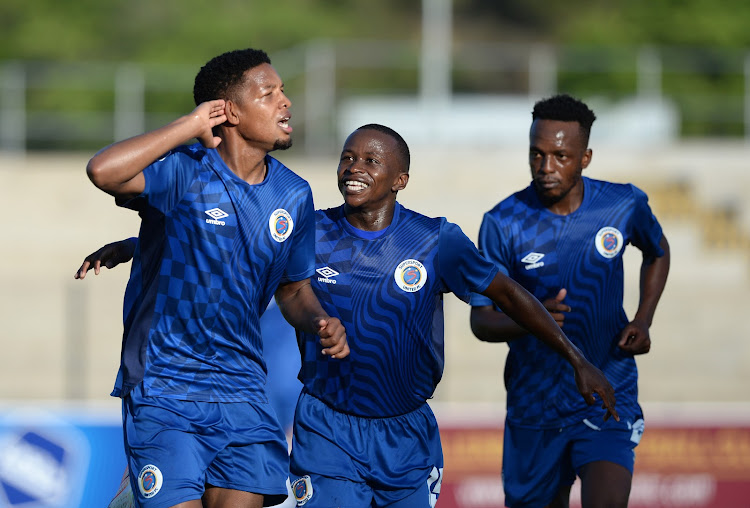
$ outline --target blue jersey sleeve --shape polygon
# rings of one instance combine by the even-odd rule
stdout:
[[[647,256],[662,257],[664,252],[660,245],[660,242],[663,234],[661,226],[653,214],[648,202],[648,197],[644,192],[632,184],[631,186],[634,196],[634,208],[632,216],[631,230],[631,243],[643,252]]]
[[[456,224],[445,221],[440,228],[438,249],[441,275],[446,287],[460,299],[468,303],[472,293],[484,291],[489,285],[499,270],[481,255],[476,247]]]
[[[480,252],[485,258],[496,266],[500,272],[507,276],[509,275],[509,268],[511,261],[511,255],[508,247],[503,241],[504,236],[502,233],[500,225],[494,216],[487,212],[483,218],[479,233],[479,248]],[[485,296],[480,294],[475,293],[471,296],[470,305],[477,307],[494,305],[493,301]]]
[[[286,268],[281,280],[281,282],[290,282],[302,280],[310,277],[314,274],[315,251],[315,214],[312,193],[308,187],[303,203],[300,207],[300,212],[298,216],[293,235],[292,240],[294,242]]]
[[[143,192],[138,197],[124,201],[118,201],[118,205],[140,211],[146,205],[153,207],[163,213],[169,212],[180,200],[195,177],[198,166],[196,161],[182,151],[171,151],[144,169],[145,187]]]

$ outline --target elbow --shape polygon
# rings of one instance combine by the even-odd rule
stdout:
[[[86,167],[86,172],[89,179],[95,186],[103,190],[108,190],[107,174],[106,170],[96,157],[93,157],[88,163]]]

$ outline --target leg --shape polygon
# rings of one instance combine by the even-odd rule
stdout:
[[[207,487],[202,499],[204,508],[263,508],[264,495],[212,486]],[[183,508],[192,508],[188,504]],[[201,505],[196,505],[196,508]]]
[[[571,485],[561,485],[558,491],[554,500],[549,504],[547,508],[569,508],[569,502],[571,487]]]
[[[582,504],[583,508],[627,508],[629,496],[631,487],[632,475],[630,471],[622,465],[606,461],[597,461],[585,465],[580,469]]]

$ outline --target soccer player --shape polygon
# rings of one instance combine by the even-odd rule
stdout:
[[[648,204],[646,194],[633,185],[609,183],[581,176],[592,160],[592,150],[587,146],[595,115],[584,103],[565,94],[538,101],[534,107],[530,132],[529,163],[533,182],[525,189],[505,199],[484,215],[478,243],[485,256],[539,299],[570,338],[614,385],[620,419],[603,422],[589,406],[581,403],[567,364],[548,347],[533,339],[529,330],[484,296],[472,296],[471,327],[477,338],[489,342],[508,342],[510,350],[506,362],[507,413],[504,438],[503,479],[507,506],[568,506],[570,489],[577,474],[581,479],[583,507],[627,507],[634,462],[634,452],[645,426],[638,401],[637,372],[634,355],[648,353],[651,343],[649,328],[666,282],[670,260],[668,242]],[[628,243],[643,251],[640,303],[633,319],[629,321],[623,309],[623,252]]]
[[[124,437],[132,488],[139,507],[259,506],[278,503],[287,495],[288,449],[284,432],[270,408],[265,391],[266,369],[262,354],[259,318],[274,294],[287,321],[316,337],[323,346],[320,353],[337,361],[349,353],[341,321],[325,313],[310,287],[314,256],[314,208],[309,184],[269,155],[269,151],[291,147],[290,106],[282,82],[264,51],[248,49],[225,53],[209,61],[196,75],[194,87],[195,111],[159,129],[106,147],[89,161],[86,173],[97,187],[115,197],[118,205],[138,211],[142,220],[125,301],[121,366],[112,395],[123,398]],[[200,143],[184,145],[193,138]]]
[[[316,273],[311,284],[326,312],[340,318],[346,329],[351,355],[338,362],[322,355],[320,341],[308,330],[297,334],[302,356],[300,377],[304,386],[295,413],[291,463],[292,476],[297,478],[292,487],[298,506],[309,508],[338,506],[412,508],[433,507],[438,497],[442,480],[443,460],[437,422],[426,401],[431,397],[444,371],[442,295],[451,291],[466,302],[474,291],[485,294],[531,330],[572,365],[580,392],[590,404],[597,392],[608,412],[616,416],[612,388],[602,374],[570,343],[550,315],[534,297],[488,262],[457,226],[442,218],[430,218],[400,206],[395,197],[409,183],[409,148],[400,135],[388,127],[370,123],[354,131],[345,141],[338,168],[338,187],[345,201],[340,207],[316,212]],[[103,261],[95,254],[87,258],[81,269],[98,268]]]

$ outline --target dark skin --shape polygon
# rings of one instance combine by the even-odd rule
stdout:
[[[87,164],[87,174],[94,185],[113,196],[123,199],[134,198],[145,190],[144,169],[168,151],[188,142],[195,137],[206,148],[216,148],[224,162],[239,177],[251,185],[264,181],[267,172],[265,157],[272,150],[290,146],[292,129],[289,125],[291,101],[285,96],[283,83],[271,64],[262,64],[245,71],[243,82],[227,98],[205,102],[199,105],[190,113],[159,129],[110,145],[96,154]],[[276,298],[286,319],[296,328],[319,334],[325,353],[335,358],[343,358],[349,354],[344,328],[338,319],[329,317],[323,310],[311,289],[309,279],[280,285],[276,292]],[[263,505],[263,495],[207,485],[203,500],[191,500],[175,506],[186,508],[219,507],[255,508]],[[132,247],[116,243],[107,246],[87,257],[74,278],[83,279],[89,267],[93,266],[98,275],[102,263],[109,268],[132,258]],[[126,250],[118,250],[118,245]]]
[[[577,122],[536,119],[532,124],[530,132],[529,164],[536,193],[543,205],[551,212],[560,215],[568,215],[576,211],[583,201],[584,189],[582,172],[591,163],[592,151],[587,145],[588,141]],[[665,254],[659,258],[644,256],[640,273],[640,301],[635,315],[619,334],[618,345],[624,352],[634,355],[644,354],[650,352],[651,342],[649,331],[657,305],[666,283],[670,261],[670,252],[667,238],[663,235],[660,244]],[[626,507],[632,480],[630,472],[620,465],[605,461],[597,461],[585,465],[579,473],[582,481],[583,507]],[[473,333],[481,340],[488,342],[507,342],[528,334],[530,330],[519,324],[506,314],[497,311],[491,306],[471,308],[471,325]],[[559,326],[564,328],[565,316],[572,310],[564,301],[567,295],[567,288],[561,288],[555,296],[544,300],[542,304]],[[568,507],[570,486],[563,486],[550,507]]]
[[[395,209],[397,192],[404,189],[408,182],[408,168],[399,155],[396,141],[390,136],[375,130],[364,129],[355,131],[347,139],[343,148],[337,174],[339,189],[344,199],[344,208],[347,220],[354,226],[367,231],[382,230],[390,225]],[[590,364],[562,332],[553,319],[536,299],[516,282],[502,274],[498,274],[483,293],[491,299],[564,358],[573,366],[578,389],[588,404],[595,404],[594,393],[598,394],[607,410],[606,416],[612,415],[618,420],[613,390],[601,372]]]

